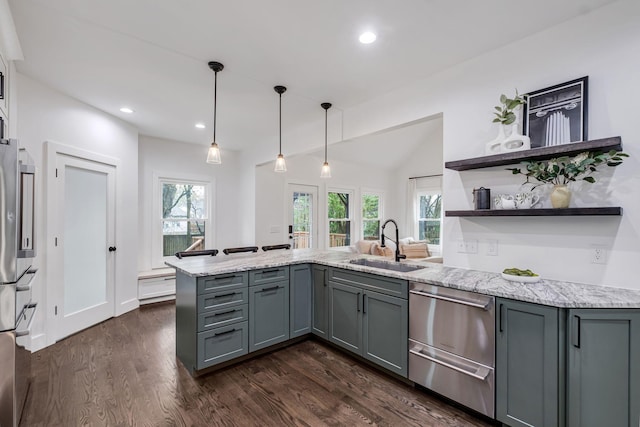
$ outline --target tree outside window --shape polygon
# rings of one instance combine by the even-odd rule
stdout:
[[[380,195],[374,194],[362,194],[362,220],[363,240],[378,240],[380,236],[381,208],[381,199]]]
[[[186,183],[162,182],[162,224],[163,246],[163,256],[170,256],[180,251],[201,250],[205,248],[205,230],[208,220],[207,213],[206,186]]]
[[[440,245],[441,227],[441,194],[420,194],[418,197],[418,240],[425,240],[429,243],[435,245]]]
[[[349,246],[351,243],[351,226],[350,193],[340,192],[328,192],[328,208],[329,230],[329,247],[334,247]]]

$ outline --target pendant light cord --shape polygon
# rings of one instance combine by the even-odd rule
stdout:
[[[279,155],[282,155],[282,148],[281,150],[282,144],[282,107],[282,93],[279,93]]]
[[[327,121],[328,109],[325,109],[325,163],[327,163]]]
[[[217,71],[215,71],[214,76],[215,74],[214,81],[214,105],[213,136],[213,141],[215,144],[216,140],[216,126],[217,106]]]

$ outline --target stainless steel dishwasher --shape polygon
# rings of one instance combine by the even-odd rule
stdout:
[[[495,301],[493,297],[474,293],[420,283],[411,282],[409,297],[409,378],[414,382],[490,417],[494,418],[495,316]]]

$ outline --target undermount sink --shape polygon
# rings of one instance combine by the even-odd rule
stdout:
[[[383,269],[401,272],[409,272],[422,269],[427,268],[426,266],[415,265],[411,264],[405,264],[397,262],[386,261],[369,259],[367,258],[359,258],[350,261],[351,264],[355,264],[370,267]]]

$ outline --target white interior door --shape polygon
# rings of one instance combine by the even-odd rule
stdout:
[[[287,214],[288,234],[289,240],[293,249],[312,248],[318,248],[318,188],[315,186],[295,184],[288,184],[287,199]]]
[[[56,309],[57,316],[56,341],[114,316],[115,312],[115,285],[114,281],[115,257],[115,167],[85,159],[59,154],[56,157],[57,179],[56,245],[53,256],[57,257],[56,279],[58,301]]]

